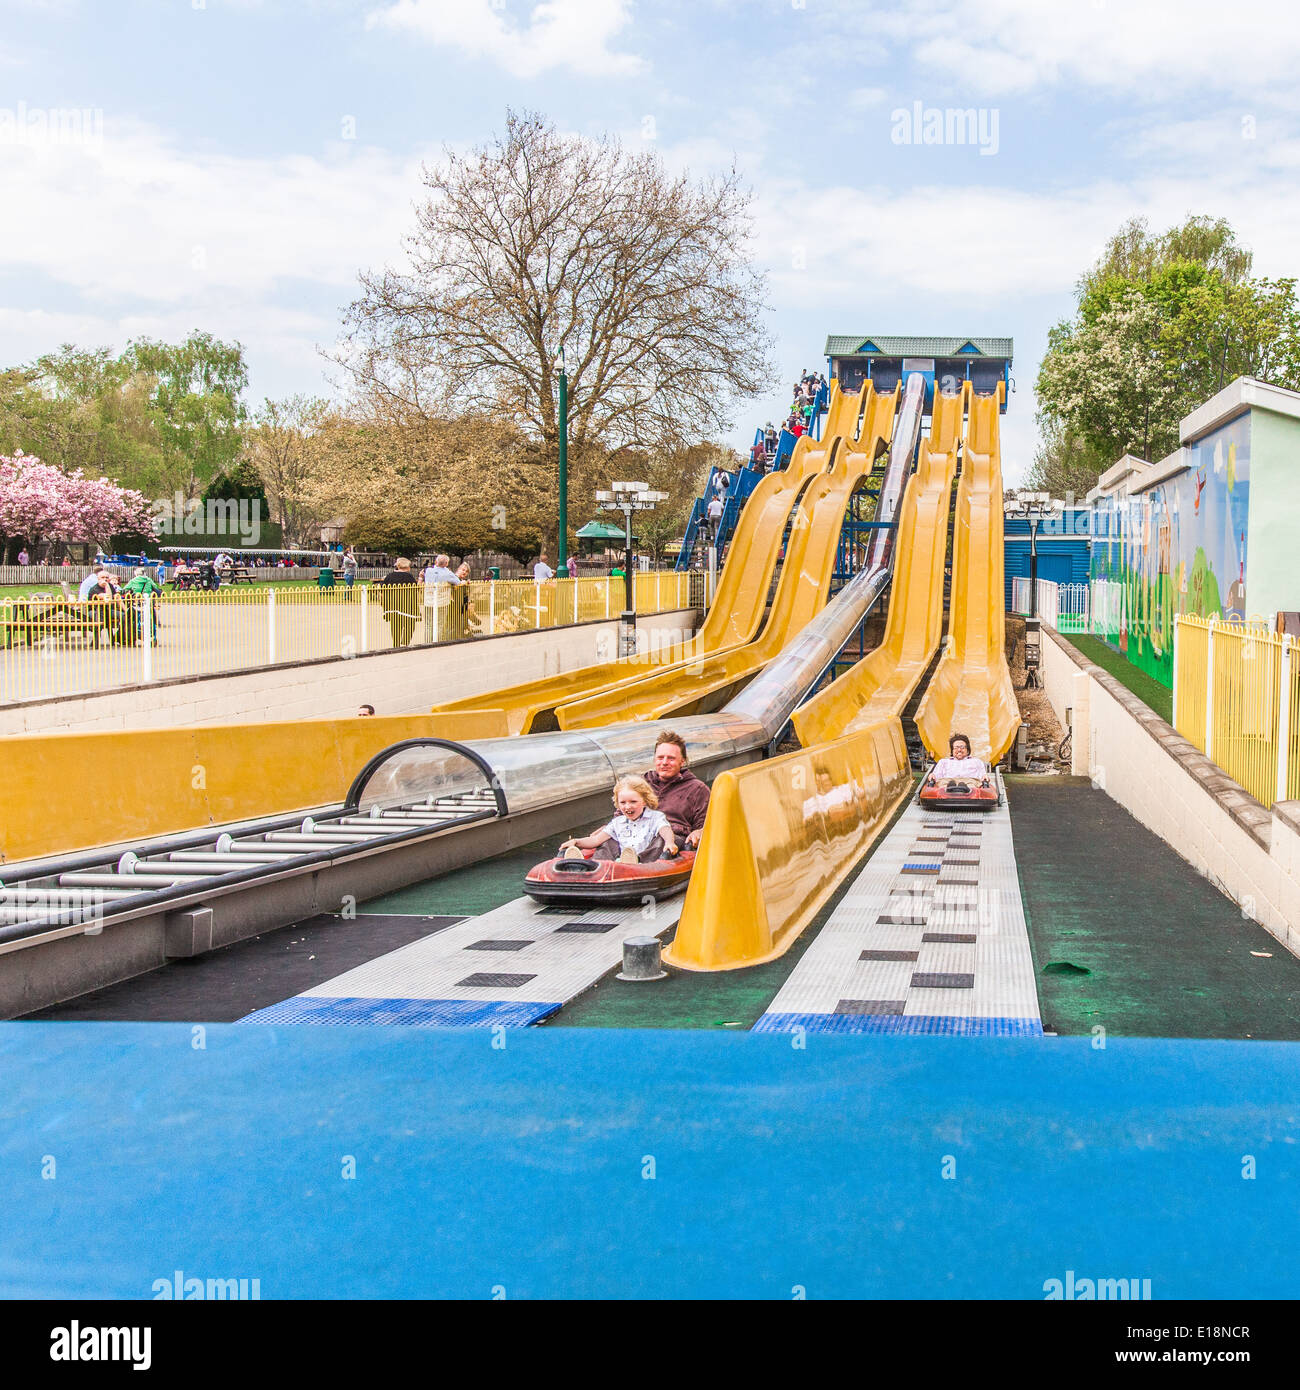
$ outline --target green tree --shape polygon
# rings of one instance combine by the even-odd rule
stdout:
[[[248,414],[241,398],[249,383],[242,345],[223,343],[208,332],[196,331],[180,345],[144,339],[132,341],[123,357],[133,370],[142,373],[151,381],[150,397],[159,414],[159,434],[167,459],[185,479],[181,489],[191,494],[234,466],[244,446],[243,427]]]
[[[1239,244],[1228,222],[1197,216],[1156,236],[1142,219],[1131,220],[1112,238],[1101,258],[1078,282],[1078,313],[1052,330],[1037,382],[1043,479],[1068,477],[1079,493],[1088,468],[1100,473],[1126,451],[1154,461],[1178,447],[1180,419],[1238,376],[1251,376],[1282,386],[1300,388],[1300,314],[1293,279],[1250,279],[1251,252]]]
[[[31,364],[0,373],[0,445],[8,449],[21,448],[67,471],[79,468],[154,496],[165,472],[157,418],[146,382],[108,348],[85,350],[66,344],[57,352],[44,355]]]

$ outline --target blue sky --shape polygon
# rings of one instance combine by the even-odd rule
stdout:
[[[1014,482],[1033,453],[1033,381],[1050,324],[1071,311],[1073,282],[1126,216],[1142,214],[1160,228],[1193,211],[1228,217],[1255,252],[1257,274],[1300,274],[1300,27],[1289,4],[1083,0],[1064,6],[1029,0],[877,5],[855,0],[282,0],[0,0],[0,188],[0,362],[11,365],[67,342],[121,346],[130,335],[179,336],[198,326],[246,344],[254,401],[295,391],[328,394],[328,369],[316,350],[331,345],[360,269],[397,261],[419,191],[420,161],[484,141],[502,126],[506,106],[538,108],[566,130],[653,142],[669,165],[707,175],[735,163],[756,194],[755,252],[770,276],[770,320],[780,369],[770,397],[740,408],[731,440],[739,445],[784,404],[786,381],[817,362],[827,332],[1013,336],[1016,386],[1005,428],[1005,473]],[[900,142],[902,119],[920,101],[924,110],[972,109],[984,115],[984,152],[978,144]],[[61,137],[50,136],[50,112],[86,111],[79,130],[65,113]]]

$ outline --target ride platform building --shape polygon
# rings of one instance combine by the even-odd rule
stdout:
[[[955,392],[963,382],[970,381],[976,394],[992,394],[1000,381],[1004,386],[1002,413],[1006,411],[1011,385],[1010,370],[1013,354],[1012,338],[960,337],[908,337],[869,335],[828,335],[825,348],[831,378],[838,380],[842,392],[858,392],[865,380],[871,380],[879,393],[891,391],[910,373],[919,372],[927,379],[927,410],[932,404],[936,381],[943,392]]]

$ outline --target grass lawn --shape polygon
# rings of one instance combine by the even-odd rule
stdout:
[[[1172,691],[1141,671],[1124,657],[1096,637],[1072,633],[1066,638],[1081,654],[1111,675],[1168,723],[1172,723]]]

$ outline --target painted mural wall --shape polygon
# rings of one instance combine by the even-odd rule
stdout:
[[[1119,583],[1123,593],[1115,645],[1138,667],[1172,688],[1173,618],[1180,613],[1241,619],[1247,612],[1246,562],[1250,467],[1250,415],[1245,413],[1182,451],[1188,467],[1162,482],[1133,496],[1099,499],[1094,505],[1091,577]]]

